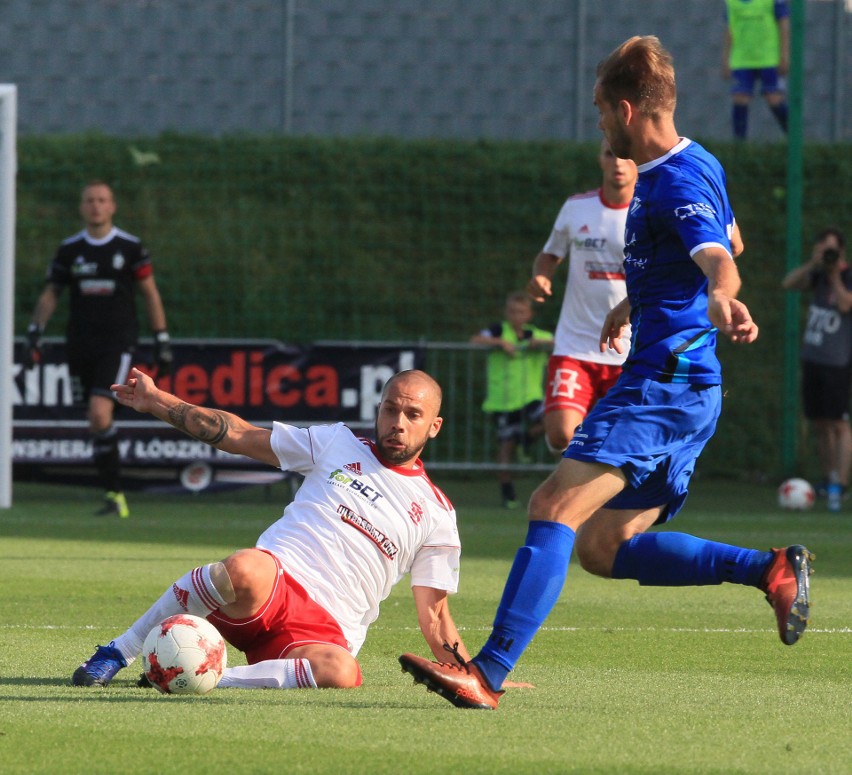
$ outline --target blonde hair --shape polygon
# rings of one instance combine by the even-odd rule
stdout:
[[[601,97],[613,106],[623,99],[635,106],[639,113],[649,118],[656,118],[663,114],[674,114],[676,102],[676,84],[672,57],[655,36],[634,36],[620,45],[598,64],[596,74]]]

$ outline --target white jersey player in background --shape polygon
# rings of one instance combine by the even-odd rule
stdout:
[[[568,279],[555,335],[554,349],[549,360],[545,404],[545,430],[548,446],[556,453],[566,448],[576,428],[592,406],[616,381],[629,346],[626,340],[623,354],[611,349],[601,354],[599,344],[602,325],[609,311],[626,297],[623,257],[625,221],[638,174],[635,162],[615,157],[607,141],[602,140],[599,159],[603,175],[602,188],[572,196],[564,204],[556,220],[549,239],[534,261],[527,291],[534,301],[543,302],[552,295],[552,282],[558,266],[569,255]]]
[[[112,385],[119,403],[153,415],[201,441],[228,452],[243,455],[305,476],[303,483],[281,517],[260,536],[255,548],[239,550],[223,561],[195,568],[176,581],[140,619],[75,670],[71,683],[82,686],[105,685],[140,654],[146,633],[168,616],[184,612],[208,618],[231,644],[246,653],[248,666],[227,667],[219,687],[263,688],[352,687],[361,685],[361,672],[356,657],[370,624],[378,617],[380,603],[403,576],[409,572],[420,628],[436,658],[446,658],[444,643],[454,645],[460,658],[469,659],[448,608],[447,596],[457,591],[460,553],[455,511],[445,495],[430,482],[418,455],[440,429],[441,386],[422,371],[400,372],[386,383],[377,413],[375,442],[358,438],[343,424],[299,428],[275,422],[271,430],[253,425],[230,413],[190,405],[156,387],[150,378],[134,368],[126,385]]]

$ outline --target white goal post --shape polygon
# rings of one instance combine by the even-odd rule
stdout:
[[[0,387],[0,481],[0,508],[9,508],[12,504],[12,426],[13,422],[12,391],[6,386],[11,386],[13,378],[14,354],[14,294],[16,185],[17,163],[16,141],[17,133],[17,86],[10,84],[0,84]]]

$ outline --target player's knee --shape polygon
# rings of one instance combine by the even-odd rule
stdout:
[[[583,569],[590,573],[606,578],[610,578],[616,553],[623,540],[622,536],[598,529],[586,529],[589,525],[584,525],[578,532],[575,543],[575,551]]]
[[[549,519],[553,511],[555,488],[550,478],[548,478],[537,487],[532,494],[529,501],[528,510],[531,519]]]
[[[341,648],[331,647],[316,651],[310,655],[309,660],[314,678],[318,688],[354,688],[360,686],[362,682],[362,674],[357,660]]]
[[[94,411],[90,409],[87,417],[90,432],[94,435],[100,435],[109,433],[112,429],[113,425],[113,419],[111,415],[103,412]]]
[[[229,582],[231,586],[233,596],[237,603],[250,599],[257,598],[265,599],[268,595],[277,573],[277,567],[273,558],[266,553],[256,549],[242,549],[232,554],[222,562],[218,580],[214,576],[214,582],[223,596]],[[225,590],[219,588],[219,579],[225,586]]]
[[[550,451],[557,454],[561,454],[567,447],[574,432],[568,432],[562,429],[552,429],[547,431],[546,442]]]

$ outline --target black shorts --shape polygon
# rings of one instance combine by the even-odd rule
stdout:
[[[849,418],[850,389],[852,385],[852,366],[830,366],[802,361],[802,388],[803,410],[806,418],[812,420],[839,420]]]
[[[540,422],[544,414],[544,401],[533,401],[520,409],[509,412],[494,412],[493,416],[497,432],[497,436],[500,441],[509,441],[513,440],[519,443],[523,443],[527,428]]]
[[[115,398],[110,388],[113,384],[125,382],[132,364],[133,353],[130,349],[123,351],[114,351],[91,355],[83,352],[69,352],[68,359],[74,402],[78,404],[85,404],[91,395],[99,395],[110,398]]]

